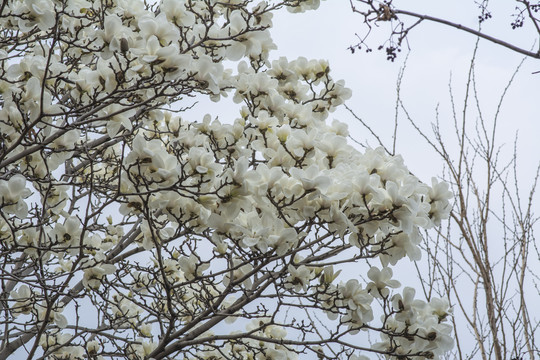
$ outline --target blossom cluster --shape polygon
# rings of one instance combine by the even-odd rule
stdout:
[[[393,308],[396,314],[391,317],[385,319],[385,329],[401,335],[396,337],[391,337],[382,331],[381,335],[382,341],[374,345],[374,348],[382,350],[396,349],[398,354],[405,356],[415,353],[419,353],[426,358],[437,358],[453,347],[453,340],[451,336],[452,326],[444,321],[451,313],[448,302],[444,299],[435,298],[428,303],[421,300],[414,299],[415,294],[415,290],[409,287],[405,287],[402,294],[397,294],[393,296],[392,301]]]
[[[382,148],[359,151],[347,143],[347,126],[328,115],[352,95],[343,82],[332,79],[328,61],[269,57],[274,44],[270,36],[273,12],[285,6],[294,12],[318,8],[319,1],[278,1],[272,2],[163,0],[154,4],[130,0],[93,1],[17,0],[3,6],[0,87],[0,253],[4,262],[6,320],[0,320],[23,345],[35,336],[32,354],[39,350],[45,356],[74,359],[124,356],[131,359],[162,358],[185,353],[198,358],[294,359],[306,352],[321,354],[326,343],[341,347],[341,338],[365,330],[379,330],[383,339],[369,350],[390,356],[413,354],[441,355],[453,345],[445,321],[451,309],[442,299],[421,303],[407,287],[402,295],[391,293],[401,285],[393,279],[391,267],[403,258],[420,259],[420,230],[436,226],[448,215],[450,194],[446,183],[424,184],[409,172],[400,156],[387,155]],[[207,113],[194,119],[180,113],[192,106],[191,97],[204,96],[216,101],[229,95],[239,107],[239,115],[218,119]],[[316,331],[302,321],[286,320],[289,309],[297,311],[305,306],[318,310],[337,325],[328,339],[293,341],[294,336],[310,339]],[[341,275],[333,266],[343,254],[351,254],[350,262],[378,258],[383,268],[371,267],[367,282]],[[240,325],[226,333],[218,325],[227,320]],[[377,302],[386,310],[380,324],[376,325]],[[15,347],[0,348],[9,355]]]

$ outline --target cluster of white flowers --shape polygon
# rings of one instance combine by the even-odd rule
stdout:
[[[390,349],[396,349],[398,354],[405,356],[413,354],[419,354],[426,358],[438,358],[453,347],[453,340],[451,336],[452,328],[450,324],[444,322],[447,317],[451,315],[451,310],[447,301],[443,299],[435,298],[428,303],[420,300],[414,299],[415,293],[414,289],[407,287],[403,289],[403,295],[399,294],[394,295],[392,299],[392,304],[396,315],[385,319],[385,329],[400,335],[391,337],[382,331],[381,336],[383,341],[374,345],[374,348],[382,351],[386,351]]]
[[[270,36],[272,12],[287,5],[292,12],[318,8],[319,1],[281,1],[269,2],[164,0],[153,5],[137,0],[90,1],[17,0],[4,4],[0,21],[5,39],[0,46],[1,73],[0,78],[0,244],[6,267],[14,273],[6,280],[11,324],[17,331],[39,333],[39,344],[46,356],[75,359],[99,356],[123,349],[129,358],[165,357],[188,348],[200,358],[238,357],[260,359],[295,359],[299,351],[285,342],[288,330],[308,333],[307,327],[282,321],[279,305],[271,317],[265,301],[250,309],[258,298],[300,297],[347,329],[342,335],[358,332],[374,322],[375,299],[393,308],[383,320],[385,336],[372,350],[393,355],[421,352],[439,356],[451,346],[450,329],[443,321],[451,312],[444,301],[418,302],[410,289],[391,297],[391,290],[399,287],[390,267],[403,258],[419,259],[420,228],[429,229],[448,216],[450,193],[445,183],[423,184],[407,170],[401,157],[387,155],[382,148],[360,151],[347,144],[347,126],[339,121],[327,122],[328,115],[352,95],[342,82],[331,79],[330,66],[325,60],[269,60],[269,53],[275,46]],[[215,101],[229,94],[240,107],[240,116],[220,121],[208,114],[192,120],[176,115],[179,106],[191,106],[185,99],[195,95],[208,96]],[[368,284],[348,278],[338,284],[331,259],[348,250],[354,258],[380,258],[382,269],[371,267]],[[79,319],[71,315],[82,305],[92,304],[101,321],[92,332],[78,331]],[[228,319],[254,320],[245,328],[222,336],[209,334],[210,325]],[[285,301],[280,307],[294,307],[296,303]],[[236,69],[224,67],[234,60]]]
[[[220,358],[225,354],[230,354],[238,358],[260,360],[294,360],[298,359],[298,355],[288,347],[280,344],[280,340],[286,340],[287,332],[282,326],[273,324],[271,319],[266,317],[262,317],[250,321],[246,326],[246,330],[250,335],[241,341],[232,344],[228,344],[225,349],[215,349],[211,346],[197,353],[197,358],[204,359],[215,359]],[[253,348],[261,348],[257,353],[253,354]],[[260,339],[271,340],[260,344]],[[213,334],[209,333],[204,335],[211,337]]]
[[[9,180],[0,180],[0,210],[6,216],[14,215],[21,219],[25,218],[28,213],[28,204],[23,200],[32,194],[31,190],[27,188],[26,182],[26,178],[20,174],[16,174],[9,178]]]

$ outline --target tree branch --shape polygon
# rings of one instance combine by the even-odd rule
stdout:
[[[507,48],[511,50],[536,59],[540,59],[540,52],[534,52],[526,50],[507,42],[492,36],[483,33],[479,31],[463,25],[443,19],[435,17],[428,15],[424,15],[409,11],[405,10],[397,9],[393,9],[394,14],[401,14],[417,18],[422,20],[426,20],[446,25],[472,34],[489,41]]]

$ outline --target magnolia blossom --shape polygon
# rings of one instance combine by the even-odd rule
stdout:
[[[104,24],[104,29],[97,32],[106,47],[101,55],[103,59],[110,59],[115,53],[121,52],[125,53],[130,47],[130,41],[133,35],[131,29],[123,25],[121,18],[115,14],[112,14],[105,17]]]
[[[349,324],[351,328],[359,327],[363,324],[373,320],[373,312],[370,304],[374,298],[368,293],[366,289],[363,289],[360,283],[355,279],[351,279],[345,284],[340,284],[339,288],[342,298],[341,304],[347,309],[347,314],[344,318],[343,321]]]
[[[253,270],[253,265],[243,263],[240,258],[234,258],[232,264],[232,275],[229,273],[226,274],[223,279],[223,284],[226,286],[233,286],[233,282],[237,282],[242,281],[241,284],[247,289],[251,289],[252,285],[252,280],[250,274]]]
[[[14,12],[20,14],[29,14],[25,17],[21,17],[18,22],[19,28],[23,31],[30,31],[36,25],[41,31],[46,31],[55,25],[55,14],[53,1],[47,0],[25,0],[23,1],[16,2]]]
[[[385,266],[381,271],[376,267],[371,267],[367,274],[369,279],[373,281],[367,284],[366,290],[373,296],[378,298],[383,297],[388,297],[389,293],[389,288],[398,288],[401,284],[396,280],[391,280],[393,272],[391,268]]]
[[[13,214],[20,218],[25,218],[28,213],[28,204],[23,200],[32,194],[31,190],[26,187],[26,178],[20,174],[16,174],[7,180],[0,180],[0,193],[1,211],[7,214]]]
[[[198,276],[202,275],[204,270],[205,270],[209,267],[209,263],[200,263],[200,259],[193,254],[188,257],[182,257],[177,261],[184,274],[188,280],[191,280]]]
[[[70,346],[70,340],[72,339],[72,335],[68,333],[59,332],[54,334],[46,334],[42,335],[40,339],[39,344],[43,349],[54,349],[53,354],[54,357],[64,359],[82,359],[85,353],[85,349],[81,346]]]
[[[140,307],[128,298],[119,294],[112,295],[115,302],[112,311],[113,315],[115,316],[117,320],[127,319],[129,324],[123,324],[126,326],[137,324],[139,319],[139,315],[141,314],[142,310]]]
[[[142,340],[138,339],[140,340],[129,345],[127,352],[128,359],[135,359],[133,360],[144,358],[152,352],[156,348],[158,344],[154,342],[150,341]]]
[[[441,220],[448,218],[449,214],[449,207],[450,207],[448,199],[452,198],[452,193],[448,190],[449,186],[448,183],[440,182],[436,179],[432,177],[432,186],[428,192],[429,197],[431,206],[430,212],[430,216],[434,224],[439,225]]]
[[[82,282],[85,287],[91,289],[98,289],[101,285],[103,278],[107,275],[115,273],[116,269],[115,265],[109,264],[97,264],[93,266],[84,270],[84,274]]]
[[[146,141],[143,135],[138,134],[133,143],[133,149],[126,158],[126,166],[129,170],[131,174],[131,178],[125,180],[137,184],[141,181],[145,180],[154,184],[153,186],[160,184],[164,187],[173,183],[178,176],[178,162],[176,158],[165,151],[162,143],[158,140]]]
[[[286,281],[285,287],[290,289],[294,289],[295,292],[306,291],[311,279],[315,277],[311,269],[303,265],[296,268],[292,265],[289,265],[288,268],[290,274]]]
[[[49,236],[52,242],[64,247],[68,248],[73,245],[74,246],[78,246],[80,242],[80,238],[82,231],[80,220],[76,217],[72,216],[65,220],[64,224],[56,223],[55,227],[49,232]]]
[[[86,350],[87,350],[89,354],[93,355],[97,353],[100,349],[101,348],[99,343],[95,340],[91,340],[93,341],[89,341],[86,346]]]
[[[10,306],[11,310],[15,317],[21,314],[29,314],[33,308],[33,296],[35,296],[35,293],[31,291],[29,287],[23,284],[15,291],[11,291],[10,296],[15,302]]]
[[[320,171],[316,165],[313,165],[305,170],[303,170],[296,168],[291,168],[291,175],[301,181],[304,189],[308,191],[316,189],[324,193],[332,181],[330,177],[322,175],[320,175]]]
[[[48,310],[48,306],[44,303],[36,304],[37,316],[38,321],[44,321],[53,323],[57,325],[58,327],[62,329],[66,327],[68,323],[66,316],[60,313],[64,310],[62,309],[58,309]]]
[[[133,128],[130,118],[137,112],[133,109],[126,109],[118,104],[113,104],[108,107],[104,109],[100,112],[100,116],[106,118],[107,126],[106,124],[107,133],[111,138],[116,136],[122,128],[129,131]]]
[[[196,21],[195,16],[193,13],[187,10],[184,0],[162,0],[161,7],[168,20],[169,21],[179,26],[189,27],[194,25]]]
[[[414,299],[415,289],[405,287],[403,295],[397,294],[391,299],[397,314],[387,322],[389,328],[400,332],[404,335],[391,340],[386,334],[381,334],[382,342],[374,344],[374,348],[380,350],[385,351],[391,347],[395,346],[399,347],[400,354],[407,354],[419,352],[425,353],[434,358],[438,358],[453,347],[453,339],[449,336],[452,330],[452,326],[445,322],[446,316],[451,313],[448,303],[440,299],[436,298],[427,303],[423,301]],[[418,337],[412,342],[409,334],[413,334]]]

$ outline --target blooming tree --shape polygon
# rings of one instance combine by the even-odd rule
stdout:
[[[293,13],[318,7],[318,1],[194,1],[164,0],[155,4],[129,0],[19,0],[1,3],[0,80],[0,281],[0,360],[12,356],[63,359],[102,358],[292,359],[304,357],[360,359],[371,353],[398,359],[438,358],[452,347],[449,302],[433,298],[428,302],[415,298],[415,290],[392,279],[392,267],[404,258],[419,259],[420,230],[432,227],[448,216],[450,192],[446,183],[423,184],[407,170],[401,157],[387,155],[381,148],[360,152],[346,143],[347,127],[337,121],[326,123],[327,115],[351,95],[342,82],[331,79],[326,61],[280,58],[270,62],[269,53],[275,47],[269,35],[273,11],[286,7]],[[239,115],[228,114],[223,123],[206,114],[190,120],[179,115],[193,104],[193,96],[205,96],[215,101],[230,95],[239,106]],[[339,274],[346,264],[366,270],[367,279],[357,273]],[[377,336],[370,344],[365,334]]]

